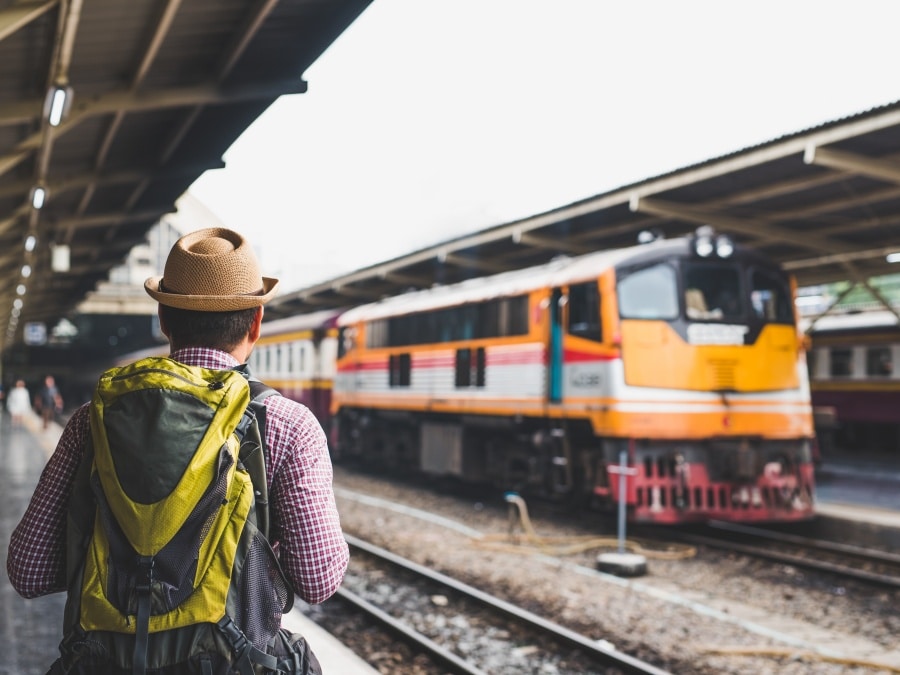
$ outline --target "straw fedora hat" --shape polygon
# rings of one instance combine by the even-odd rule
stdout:
[[[207,228],[184,235],[175,243],[168,256],[162,277],[151,277],[146,280],[144,286],[147,293],[161,304],[181,309],[216,312],[241,310],[261,306],[275,296],[279,280],[261,276],[257,260],[249,242],[239,233],[223,228]]]

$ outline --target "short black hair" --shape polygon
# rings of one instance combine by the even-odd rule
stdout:
[[[159,304],[160,316],[166,327],[172,348],[179,349],[190,347],[205,347],[229,352],[235,347],[248,335],[259,307],[234,311],[212,312],[181,309]]]

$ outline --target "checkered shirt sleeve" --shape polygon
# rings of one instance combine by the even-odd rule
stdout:
[[[65,590],[65,531],[68,501],[74,476],[83,454],[89,428],[89,408],[85,404],[72,415],[63,432],[56,448],[43,470],[31,499],[21,520],[11,535],[7,559],[7,570],[10,581],[17,592],[25,598],[33,598],[55,592]]]

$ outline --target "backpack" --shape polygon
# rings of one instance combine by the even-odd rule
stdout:
[[[321,674],[321,668],[303,637],[280,628],[281,615],[291,609],[294,595],[269,544],[263,398],[276,393],[251,376],[245,366],[231,370],[215,370],[185,365],[168,358],[152,357],[103,373],[91,401],[91,440],[75,476],[67,521],[66,582],[68,590],[60,655],[48,674],[218,675]]]

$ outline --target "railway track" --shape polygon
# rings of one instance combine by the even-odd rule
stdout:
[[[440,666],[444,672],[463,675],[479,675],[500,672],[490,661],[482,662],[473,644],[489,635],[508,645],[493,647],[493,654],[526,654],[530,672],[541,672],[541,659],[554,664],[552,672],[569,673],[636,673],[662,675],[668,671],[619,651],[612,646],[585,636],[443,574],[412,562],[352,536],[346,537],[358,560],[362,553],[372,565],[359,583],[349,577],[338,594],[339,599],[348,603]],[[433,625],[455,628],[436,632],[445,634],[445,639],[426,634]],[[410,595],[423,601],[416,610],[404,598]],[[373,579],[378,591],[374,594],[366,592]],[[524,672],[520,668],[503,672]],[[453,635],[453,640],[445,640],[448,633]],[[447,642],[454,642],[457,649],[451,648]],[[458,648],[462,645],[470,645],[465,651]],[[347,590],[360,585],[362,590]],[[465,635],[470,629],[474,635]]]
[[[768,529],[737,524],[714,521],[707,524],[702,530],[703,534],[666,532],[665,536],[670,539],[674,537],[684,542],[727,550],[838,576],[890,588],[900,588],[900,555],[884,551],[795,535]]]

